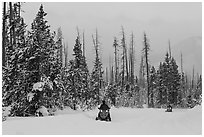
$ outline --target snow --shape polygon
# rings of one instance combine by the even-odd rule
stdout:
[[[99,110],[93,110],[84,112],[82,111],[75,111],[68,109],[62,110],[55,112],[56,116],[38,117],[31,117],[19,118],[21,117],[9,118],[3,122],[2,127],[2,131],[3,135],[19,134],[36,135],[93,135],[202,135],[202,107],[198,106],[192,109],[173,109],[173,112],[165,112],[165,109],[154,109],[146,108],[142,109],[132,108],[111,108],[111,115],[112,121],[110,122],[98,121],[94,120]]]
[[[33,89],[31,90],[35,90],[42,91],[43,90],[44,82],[38,82],[33,85]]]
[[[53,90],[53,83],[51,81],[47,81],[49,82],[46,82],[50,89]]]
[[[15,54],[10,57],[12,61],[15,57]]]
[[[46,84],[52,91],[53,89],[53,84],[50,80],[49,81],[50,77],[47,77],[45,76],[40,79],[45,82],[43,83]]]
[[[27,98],[28,102],[32,101],[33,97],[34,97],[35,93],[31,93],[31,92],[27,94]]]
[[[35,58],[37,57],[34,56],[32,56],[28,59],[31,60]]]

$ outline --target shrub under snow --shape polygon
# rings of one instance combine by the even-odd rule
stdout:
[[[38,116],[42,115],[43,116],[48,116],[49,114],[48,109],[46,107],[42,106],[40,108],[36,110],[36,115]]]
[[[27,98],[28,102],[31,102],[35,94],[36,93],[31,93],[31,92],[27,94]]]
[[[9,107],[2,107],[2,121],[5,121],[8,116],[9,116],[11,108],[11,106],[7,106]]]
[[[33,85],[33,89],[31,90],[35,90],[42,91],[44,86],[44,82],[38,82]]]

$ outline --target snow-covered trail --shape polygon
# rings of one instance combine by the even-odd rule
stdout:
[[[13,134],[42,135],[71,135],[75,134],[80,135],[85,135],[89,134],[100,135],[146,135],[190,135],[194,134],[195,135],[202,134],[202,106],[198,106],[192,109],[174,109],[172,113],[166,113],[164,109],[148,109],[120,108],[112,108],[111,111],[112,122],[95,121],[95,118],[99,110],[95,110],[86,112],[76,112],[69,110],[59,111],[56,116],[43,117],[23,118],[10,118],[2,124],[2,131],[3,135]]]

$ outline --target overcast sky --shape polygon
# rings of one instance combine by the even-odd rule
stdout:
[[[114,3],[67,3],[61,2],[59,3],[42,3],[44,6],[44,11],[48,13],[46,19],[48,20],[48,24],[51,25],[51,29],[56,31],[58,27],[62,28],[64,39],[69,44],[69,56],[71,57],[73,46],[74,46],[77,33],[76,30],[77,25],[81,33],[85,30],[86,48],[87,52],[86,53],[89,65],[89,69],[92,69],[92,63],[94,60],[94,53],[91,35],[95,33],[95,29],[98,28],[99,38],[101,45],[103,58],[104,70],[108,63],[110,56],[113,57],[113,52],[112,43],[115,36],[119,39],[121,38],[121,26],[123,25],[125,31],[127,43],[129,44],[131,31],[135,36],[135,49],[137,54],[136,58],[137,68],[139,65],[142,47],[143,33],[145,31],[150,41],[150,46],[151,50],[150,55],[151,57],[150,62],[155,65],[164,60],[164,56],[168,48],[168,41],[170,38],[171,42],[172,48],[176,48],[176,45],[181,42],[192,37],[202,37],[202,3],[167,3],[169,2],[161,3],[156,2],[152,3],[120,3],[122,2]],[[26,12],[22,14],[29,28],[39,9],[41,3],[30,3],[28,2],[23,4],[23,10]],[[177,52],[172,54],[180,54],[180,51]]]

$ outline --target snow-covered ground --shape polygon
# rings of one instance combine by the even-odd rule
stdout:
[[[95,121],[95,118],[99,110],[86,111],[88,112],[75,111],[68,109],[61,111],[57,111],[56,116],[38,117],[29,117],[21,118],[17,117],[13,118],[9,118],[2,123],[2,131],[3,135],[17,134],[36,135],[75,135],[73,134],[82,135],[92,134],[97,135],[145,135],[191,135],[202,135],[202,106],[198,106],[192,109],[173,109],[173,113],[168,113],[163,109],[150,109],[146,108],[142,109],[130,108],[112,108],[111,111],[112,122]]]

